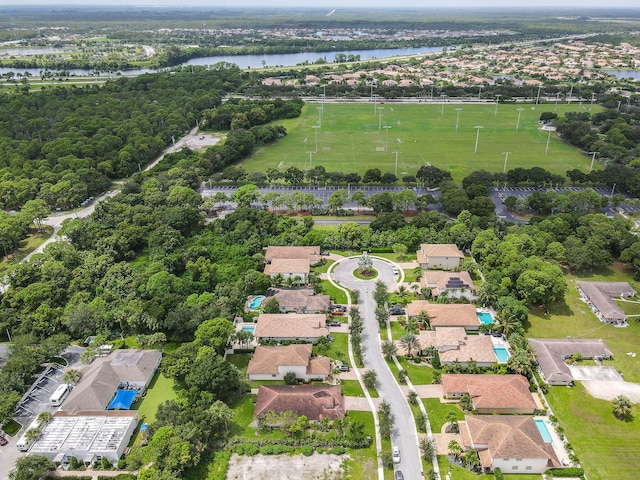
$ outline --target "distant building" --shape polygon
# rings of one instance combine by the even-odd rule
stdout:
[[[320,261],[320,246],[270,246],[266,248],[265,259],[266,263],[264,273],[272,278],[280,275],[284,278],[294,278],[299,277],[302,283],[307,283],[310,270],[310,266]]]
[[[418,335],[422,351],[431,346],[437,347],[440,361],[443,365],[452,365],[457,362],[463,366],[467,366],[472,361],[476,362],[476,366],[490,366],[496,363],[497,359],[493,343],[490,336],[482,335],[468,335],[464,328],[460,327],[440,327],[433,331],[419,331]],[[401,344],[397,347],[402,351]]]
[[[430,288],[432,297],[437,298],[443,294],[450,298],[464,298],[470,301],[477,298],[477,288],[473,282],[468,272],[464,271],[456,272],[436,271],[428,270],[423,273],[420,283],[421,288]]]
[[[578,290],[582,297],[587,303],[591,309],[602,322],[609,323],[620,326],[627,326],[627,316],[619,306],[615,303],[614,298],[622,298],[635,296],[637,292],[626,282],[593,282],[577,281]]]
[[[461,261],[465,257],[455,244],[421,244],[420,248],[417,252],[417,260],[422,269],[453,269],[459,266]]]
[[[295,344],[286,346],[257,346],[247,368],[247,375],[250,380],[283,380],[285,375],[290,372],[295,373],[298,379],[307,380],[318,379],[324,381],[331,373],[331,360],[327,357],[312,357],[312,344]]]
[[[256,418],[270,411],[277,413],[288,411],[293,411],[299,416],[305,415],[309,421],[319,421],[325,418],[332,420],[345,417],[345,411],[340,385],[282,385],[268,386],[262,385],[259,389],[256,401],[254,413]]]
[[[331,303],[329,295],[315,294],[312,288],[303,288],[301,289],[276,289],[272,296],[277,300],[282,313],[292,312],[299,313],[324,313],[328,311]]]
[[[314,342],[320,338],[329,334],[329,330],[326,324],[326,314],[260,314],[257,321],[254,332],[254,337],[258,342],[264,340],[280,340],[284,341],[293,340],[301,340]]]

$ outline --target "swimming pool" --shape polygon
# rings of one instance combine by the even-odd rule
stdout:
[[[541,435],[544,442],[547,443],[552,443],[552,438],[546,425],[546,421],[539,419],[535,419],[535,423]]]
[[[494,351],[498,361],[498,363],[507,363],[508,360],[510,355],[509,354],[506,348],[502,347],[494,347]]]
[[[258,295],[251,300],[248,306],[249,309],[255,309],[259,308],[261,304],[265,297],[266,296],[260,295]]]
[[[494,323],[494,319],[491,313],[487,312],[477,312],[477,315],[481,324],[486,325],[492,324]]]
[[[241,329],[242,331],[246,331],[252,333],[254,333],[255,329],[255,325],[242,325]]]

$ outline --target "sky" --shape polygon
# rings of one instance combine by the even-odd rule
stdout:
[[[640,2],[636,0],[448,0],[444,2],[433,0],[403,0],[399,2],[395,0],[235,0],[231,1],[227,0],[0,0],[0,5],[63,5],[86,6],[96,5],[105,6],[125,6],[210,7],[242,8],[255,6],[264,7],[268,6],[282,8],[340,8],[396,8],[400,6],[406,8],[449,8],[492,7],[542,7],[568,8],[575,9],[577,14],[581,9],[590,7],[608,9],[616,7],[640,9]]]

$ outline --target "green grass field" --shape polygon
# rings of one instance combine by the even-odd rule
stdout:
[[[396,150],[398,154],[397,175],[415,174],[419,167],[428,163],[451,171],[455,181],[459,181],[474,170],[502,171],[506,152],[510,152],[507,168],[540,166],[563,176],[567,170],[577,168],[587,172],[590,164],[590,157],[561,142],[555,134],[551,134],[548,154],[544,154],[549,133],[539,130],[538,120],[543,111],[553,111],[554,106],[534,105],[499,105],[496,117],[494,105],[467,105],[445,104],[443,115],[441,104],[383,105],[381,122],[378,113],[374,115],[373,105],[324,104],[321,123],[318,105],[307,104],[299,118],[281,122],[287,129],[288,135],[274,145],[260,149],[250,158],[242,162],[246,171],[265,171],[269,168],[285,169],[291,166],[303,169],[322,164],[328,171],[357,172],[362,175],[368,168],[378,168],[383,172],[396,173]],[[578,105],[558,105],[556,113],[560,115],[567,111],[578,111]],[[474,126],[483,126],[479,133],[477,153],[474,154],[477,131]],[[456,133],[456,108],[462,108]],[[518,132],[514,131],[519,116],[517,108],[522,108]],[[392,127],[387,130],[379,125]]]

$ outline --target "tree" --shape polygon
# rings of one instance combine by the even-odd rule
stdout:
[[[379,183],[381,181],[382,175],[380,169],[376,168],[372,168],[367,170],[364,175],[362,181],[367,184],[375,183]]]
[[[293,385],[297,384],[297,377],[295,372],[291,371],[285,374],[283,379],[286,385]]]
[[[418,401],[418,396],[416,391],[414,390],[410,390],[410,391],[407,398],[408,402],[412,405],[417,405]]]
[[[363,207],[367,206],[368,202],[366,195],[361,191],[363,190],[356,190],[351,196],[351,201],[356,203],[360,209]]]
[[[418,329],[423,330],[429,330],[430,328],[430,324],[431,318],[428,312],[422,310],[419,314],[414,317],[415,319],[416,325]]]
[[[269,314],[273,314],[280,313],[280,306],[276,296],[270,297],[261,304],[263,313]]]
[[[39,437],[41,432],[40,428],[35,427],[37,428],[32,428],[28,429],[25,433],[25,439],[29,442],[35,442]]]
[[[387,322],[389,319],[390,315],[388,310],[383,306],[377,306],[375,310],[375,315],[380,327],[386,327]]]
[[[451,440],[448,445],[448,448],[449,454],[457,458],[462,452],[462,448],[459,443],[455,440]]]
[[[448,431],[454,433],[459,433],[459,428],[458,419],[455,411],[449,411],[445,416],[445,422],[449,424]]]
[[[422,437],[420,441],[420,445],[419,447],[425,461],[427,462],[431,462],[435,453],[435,447],[433,441],[428,439],[427,437]]]
[[[334,213],[341,209],[346,202],[348,198],[348,191],[344,189],[340,189],[335,191],[330,195],[328,199],[328,203],[331,209]]]
[[[508,368],[517,374],[527,376],[531,373],[533,366],[533,360],[531,352],[525,349],[518,349],[508,358],[507,364]]]
[[[44,425],[48,423],[52,420],[53,416],[51,412],[47,411],[43,411],[38,414],[37,419],[37,420],[40,425]]]
[[[380,405],[378,410],[380,430],[381,434],[384,438],[390,437],[393,428],[394,422],[394,415],[392,414],[390,404],[384,400],[383,400]]]
[[[473,406],[471,398],[469,395],[466,394],[462,396],[461,401],[461,406],[464,411],[469,411],[469,412],[473,410]]]
[[[377,375],[375,371],[376,370],[368,370],[363,376],[363,382],[365,386],[369,389],[375,389],[377,385]]]
[[[627,397],[623,395],[619,395],[613,399],[612,403],[614,416],[619,419],[626,419],[630,418],[631,414],[631,402]]]
[[[258,187],[252,184],[247,184],[240,187],[232,194],[231,199],[237,203],[239,208],[250,208],[252,203],[257,202],[260,196],[260,191],[259,193]]]
[[[28,456],[18,458],[15,464],[15,469],[10,472],[9,475],[10,480],[37,480],[46,476],[48,472],[54,471],[56,467],[54,463],[44,456],[36,455],[30,455]]]
[[[397,347],[394,343],[387,340],[382,342],[381,347],[382,352],[383,356],[387,359],[391,359],[392,356],[396,355],[397,351]]]
[[[420,349],[420,343],[418,338],[415,334],[411,333],[406,333],[399,341],[400,344],[406,352],[407,357],[411,357],[413,352]]]

